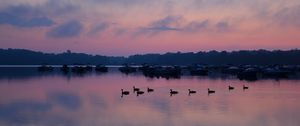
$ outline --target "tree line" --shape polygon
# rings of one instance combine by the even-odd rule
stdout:
[[[76,53],[68,51],[61,53],[45,53],[22,49],[0,49],[0,65],[38,65],[45,64],[58,65],[62,64],[77,65],[81,64],[98,65],[96,64],[111,65],[136,64],[138,65],[146,63],[150,64],[165,65],[180,65],[203,64],[220,65],[225,64],[229,64],[238,65],[242,64],[261,65],[283,64],[294,65],[300,65],[300,50],[296,49],[290,50],[272,50],[274,51],[266,50],[250,50],[230,51],[232,52],[224,51],[214,51],[216,50],[205,52],[202,51],[198,52],[176,52],[174,53],[170,52],[163,54],[142,54],[132,55],[127,57],[121,56],[115,56],[93,55],[82,53]]]

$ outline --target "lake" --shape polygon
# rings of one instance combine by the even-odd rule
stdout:
[[[81,75],[65,75],[59,71],[47,72],[37,72],[37,70],[31,67],[19,67],[15,68],[3,67],[0,70],[0,125],[3,126],[185,126],[284,126],[300,126],[300,80],[282,80],[264,79],[250,82],[246,81],[242,81],[231,76],[215,76],[211,77],[187,76],[183,76],[179,79],[150,78],[144,77],[141,73],[123,74],[115,68],[109,68],[109,73],[98,73],[94,72]],[[149,87],[154,89],[154,92],[146,93],[138,96],[133,93],[133,85],[144,91]],[[130,91],[130,95],[125,95],[121,98],[121,89]],[[197,93],[188,95],[188,88],[197,91]],[[170,89],[178,91],[178,94],[170,96]],[[207,94],[207,88],[217,91],[213,94]],[[236,89],[229,91],[228,89],[229,84]],[[249,89],[243,91],[243,85],[248,86]]]

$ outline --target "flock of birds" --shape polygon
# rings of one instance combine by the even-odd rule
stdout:
[[[141,89],[134,86],[133,87],[133,93],[136,93],[137,96],[144,94],[145,92],[141,90]],[[125,95],[129,95],[130,93],[130,91],[126,91],[122,89],[121,90],[121,97],[123,97]],[[178,91],[170,89],[170,96],[180,93]],[[188,90],[188,95],[194,94],[198,92],[197,91],[189,89]],[[208,88],[208,94],[212,94],[216,92],[215,90],[212,90]],[[148,93],[153,92],[154,92],[154,89],[147,87],[147,91]],[[232,90],[236,89],[235,88],[235,87],[229,85],[228,88],[229,91]],[[241,89],[245,90],[250,88],[249,87],[244,85],[243,84],[243,88]]]

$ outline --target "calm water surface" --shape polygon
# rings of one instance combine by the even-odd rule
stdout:
[[[102,74],[93,73],[82,75],[64,75],[58,72],[46,73],[39,73],[34,69],[31,68],[20,70],[20,68],[0,68],[0,125],[15,126],[125,126],[197,126],[300,126],[300,80],[262,80],[251,82],[241,81],[231,77],[197,77],[185,76],[180,79],[154,79],[146,78],[142,75],[138,73],[127,75],[111,69],[108,73]],[[138,96],[138,97],[131,92],[134,85],[144,90],[148,87],[155,88],[154,92]],[[122,98],[120,93],[122,88],[130,91],[130,95]],[[170,87],[180,93],[171,97],[169,94]],[[189,88],[197,91],[197,94],[189,96],[187,91]],[[207,95],[207,87],[216,90],[215,94]],[[242,85],[247,85],[250,89],[243,91],[242,89]],[[235,87],[235,90],[228,91],[229,84]]]

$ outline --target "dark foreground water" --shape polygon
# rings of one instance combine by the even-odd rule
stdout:
[[[300,80],[261,80],[253,82],[240,81],[232,77],[200,77],[184,76],[179,79],[154,79],[146,78],[142,75],[138,73],[127,75],[121,73],[116,70],[111,70],[104,74],[90,73],[83,75],[65,75],[59,72],[45,73],[36,72],[36,69],[30,68],[20,70],[20,68],[0,68],[0,125],[3,126],[300,126]],[[144,90],[148,87],[154,88],[155,91],[151,93],[146,93],[137,97],[132,91],[133,85]],[[130,95],[121,98],[121,88],[130,91]],[[179,94],[170,96],[169,92],[170,88],[179,91]],[[207,95],[207,87],[216,90],[215,94]],[[197,93],[189,96],[187,91],[189,88],[197,91]],[[236,88],[231,91],[228,90],[228,84]],[[249,86],[248,90],[241,89],[243,85]]]

